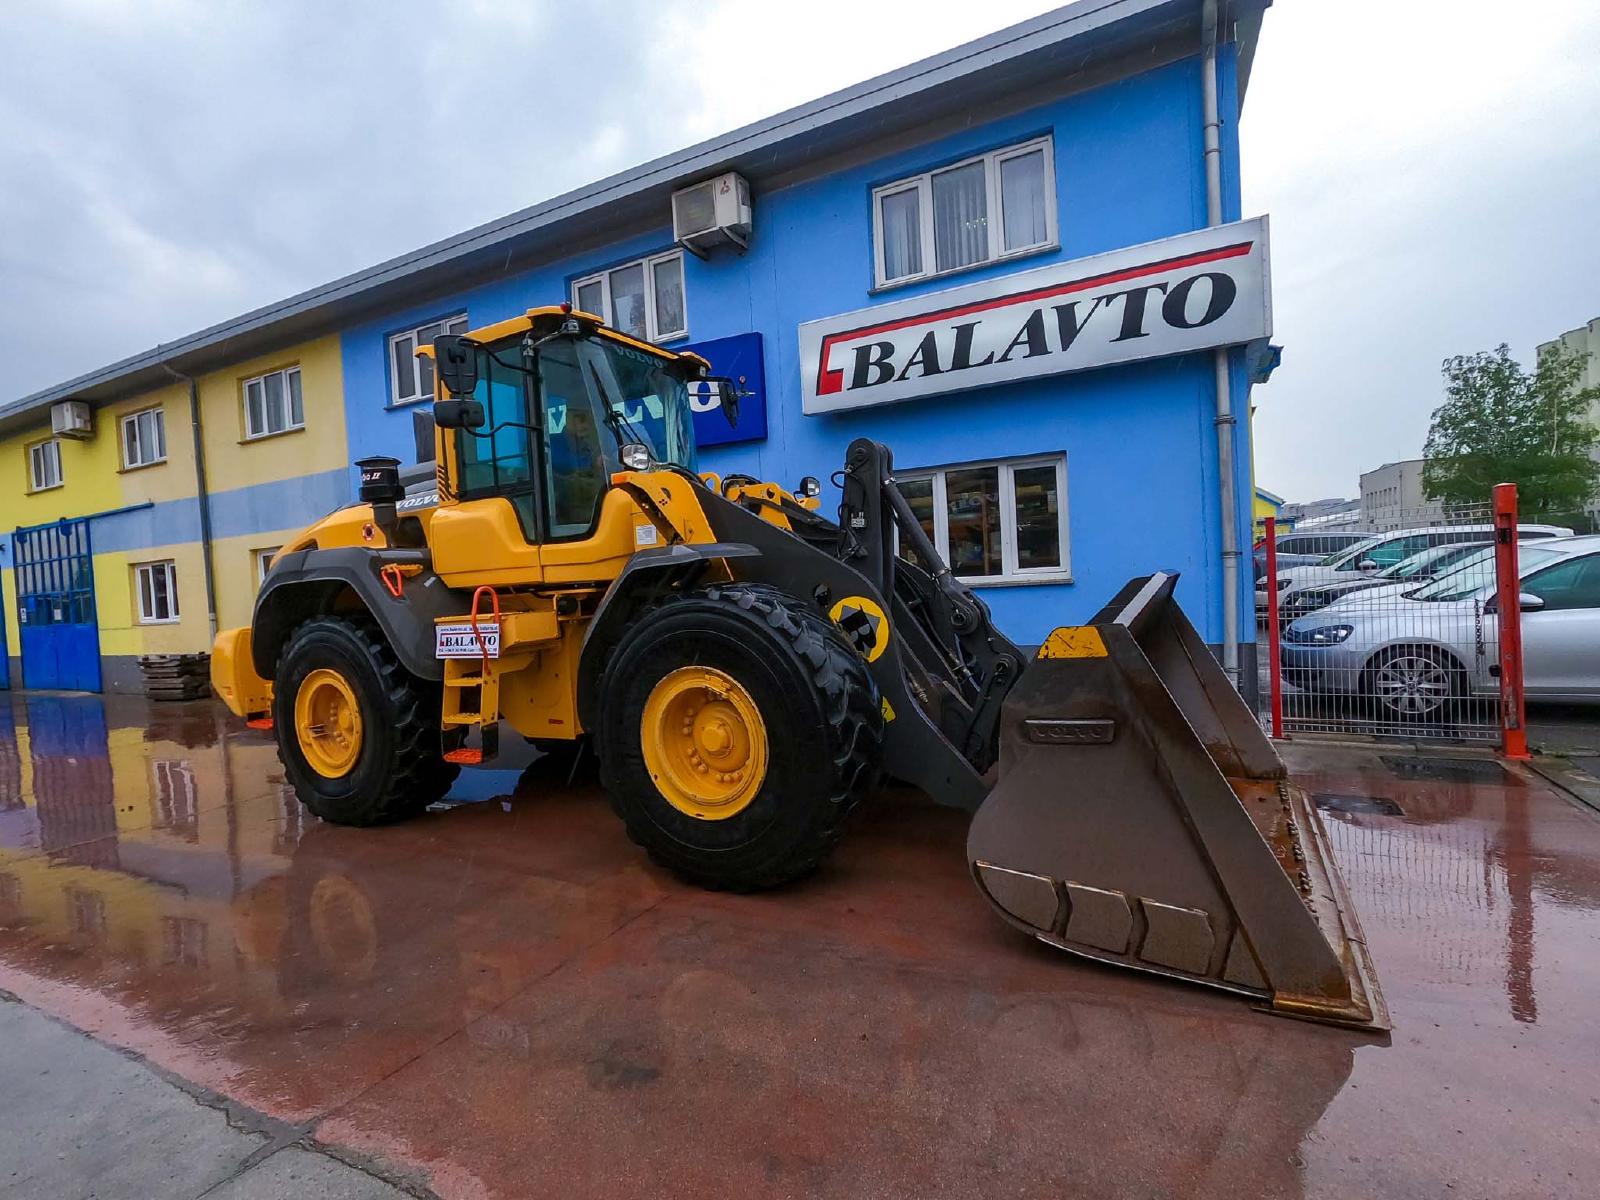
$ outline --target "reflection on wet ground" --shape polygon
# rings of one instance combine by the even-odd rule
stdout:
[[[775,896],[732,897],[689,890],[650,866],[628,842],[591,781],[540,768],[469,772],[448,809],[395,828],[352,831],[316,823],[287,794],[271,743],[205,705],[35,696],[0,699],[0,987],[114,1044],[332,1142],[426,1171],[442,1195],[1022,1195],[1279,1197],[1591,1195],[1597,1170],[1600,823],[1533,779],[1418,775],[1360,751],[1294,747],[1291,764],[1306,790],[1333,798],[1326,815],[1397,1023],[1392,1044],[1263,1015],[1230,998],[1077,964],[1027,943],[991,917],[964,875],[964,818],[893,790],[878,797],[821,877]]]

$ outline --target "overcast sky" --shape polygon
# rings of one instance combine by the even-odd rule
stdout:
[[[762,3],[658,0],[580,6],[547,2],[226,3],[221,0],[60,0],[0,9],[0,164],[0,402],[17,397],[645,160],[1049,9],[1035,0]],[[1588,0],[1533,0],[1521,6],[1458,0],[1280,0],[1267,14],[1242,123],[1245,215],[1272,214],[1274,306],[1284,366],[1256,395],[1259,483],[1292,499],[1354,494],[1359,471],[1420,453],[1445,356],[1507,343],[1526,360],[1537,342],[1600,315],[1600,9]]]

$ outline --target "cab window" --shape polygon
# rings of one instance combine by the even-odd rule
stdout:
[[[609,469],[605,453],[607,432],[598,425],[573,345],[556,343],[540,352],[539,382],[548,475],[546,494],[550,538],[560,539],[586,534],[593,528]]]
[[[484,351],[479,356],[479,379],[473,395],[484,407],[485,425],[478,430],[458,430],[457,447],[463,495],[503,494],[511,501],[526,534],[535,530],[532,488],[532,448],[527,401],[526,374],[520,368],[520,353],[514,345],[494,354]]]

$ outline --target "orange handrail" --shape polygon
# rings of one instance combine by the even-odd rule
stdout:
[[[469,620],[482,657],[483,675],[487,678],[489,667],[489,656],[486,641],[479,626],[479,607],[482,596],[486,593],[490,596],[495,627],[499,630],[502,624],[502,616],[497,591],[490,585],[481,585],[476,588],[473,596]]]

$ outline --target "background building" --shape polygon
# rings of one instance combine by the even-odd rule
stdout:
[[[1333,530],[1344,528],[1358,528],[1361,517],[1359,499],[1326,498],[1308,502],[1286,502],[1280,514],[1285,521],[1292,522],[1297,529],[1311,527]]]
[[[293,532],[353,496],[352,458],[385,452],[411,462],[431,452],[431,373],[414,352],[440,333],[475,328],[564,299],[638,335],[700,352],[751,390],[735,429],[712,410],[698,415],[702,470],[750,473],[792,485],[807,474],[828,480],[857,436],[891,444],[902,483],[955,572],[981,588],[1002,629],[1022,643],[1038,642],[1053,625],[1087,620],[1129,577],[1161,568],[1181,571],[1180,598],[1210,644],[1224,641],[1224,519],[1242,550],[1251,535],[1250,365],[1270,359],[1266,221],[1240,221],[1237,123],[1265,0],[1226,2],[1216,57],[1220,182],[1208,212],[1200,0],[1096,0],[1075,4],[42,391],[0,404],[0,492],[13,519],[0,543],[6,643],[17,680],[33,687],[136,687],[135,655],[207,650],[215,628],[244,624],[269,554]],[[1224,518],[1217,424],[1219,350],[1231,411],[1232,511]],[[1232,618],[1243,635],[1244,678],[1254,679],[1249,589],[1241,585]]]
[[[1377,532],[1441,523],[1445,518],[1445,507],[1441,502],[1427,498],[1422,483],[1423,458],[1385,464],[1360,476],[1360,518],[1362,527]]]
[[[1557,346],[1561,346],[1585,358],[1585,368],[1579,384],[1582,388],[1600,387],[1600,316],[1584,325],[1564,333],[1560,337],[1537,346],[1537,354],[1542,355]],[[1585,506],[1592,528],[1600,529],[1600,492]],[[1588,420],[1593,424],[1600,427],[1600,399],[1591,403]],[[1600,448],[1593,453],[1600,460]]]
[[[1282,516],[1285,503],[1283,498],[1257,485],[1253,493],[1253,523],[1255,537],[1264,536],[1266,519],[1270,517],[1279,518],[1279,527],[1285,530],[1292,528],[1292,522]]]

